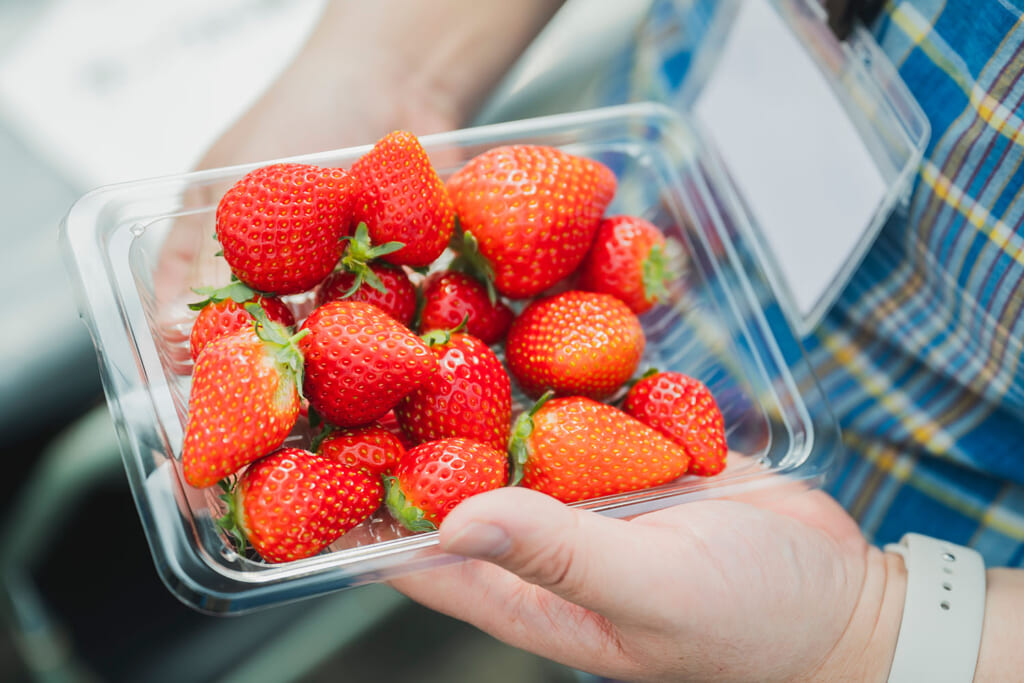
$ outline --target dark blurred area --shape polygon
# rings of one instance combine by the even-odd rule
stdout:
[[[80,38],[79,52],[103,41],[75,22],[77,16],[113,15],[130,6],[142,17],[150,6],[109,0],[0,0],[0,228],[2,235],[0,369],[0,435],[6,467],[0,483],[0,681],[355,681],[389,679],[423,681],[583,681],[588,677],[494,641],[473,628],[416,606],[385,586],[376,585],[232,618],[204,616],[179,603],[159,581],[129,489],[102,391],[95,352],[77,308],[57,243],[59,222],[76,199],[99,184],[136,177],[137,167],[116,167],[116,152],[130,152],[131,141],[108,143],[111,159],[89,158],[87,144],[76,150],[78,166],[54,153],[54,121],[72,123],[89,112],[54,96],[48,109],[38,109],[61,83],[54,77],[81,53],[55,54],[44,39],[51,23]],[[519,69],[481,116],[493,120],[562,107],[554,93],[571,98],[573,90],[544,70],[543,60],[562,54],[556,27],[545,48],[534,51],[541,64]],[[113,78],[131,76],[133,67],[107,59],[93,105],[108,96]],[[288,11],[287,1],[236,0],[226,5],[251,6],[254,15]],[[210,20],[200,32],[168,37],[192,48],[199,41],[216,39],[220,24]],[[162,167],[154,149],[155,158],[139,160],[145,172],[182,172],[188,168]],[[566,64],[578,72],[581,58],[599,66],[599,60],[578,56]],[[127,22],[112,34],[131,37],[135,27]],[[305,12],[315,15],[319,0],[305,0]],[[604,25],[617,22],[614,13],[604,15]],[[614,39],[594,43],[612,49]],[[579,7],[570,22],[579,25]]]

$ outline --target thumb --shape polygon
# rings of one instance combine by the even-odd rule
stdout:
[[[506,569],[528,582],[547,589],[569,601],[609,617],[620,607],[621,596],[631,594],[623,590],[635,574],[635,563],[643,560],[630,550],[639,545],[633,533],[639,531],[627,522],[604,517],[595,513],[570,507],[542,493],[521,488],[505,488],[468,498],[452,511],[440,527],[440,549],[446,552],[485,560]]]

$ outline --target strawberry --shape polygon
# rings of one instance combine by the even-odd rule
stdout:
[[[468,497],[504,486],[508,478],[508,459],[506,454],[485,444],[467,439],[456,438],[428,442],[409,450],[395,468],[394,475],[385,478],[386,492],[385,501],[392,515],[411,531],[427,531],[436,529],[451,510]]]
[[[350,467],[362,468],[372,474],[381,475],[390,472],[406,450],[401,440],[378,421],[361,427],[331,429],[316,447],[316,453]]]
[[[666,299],[667,262],[665,253],[666,241],[664,235],[655,225],[639,217],[625,216],[614,216],[603,220],[581,268],[580,289],[611,294],[625,302],[635,314],[645,313],[657,302]]]
[[[309,334],[298,342],[305,359],[304,394],[312,406],[327,422],[343,427],[367,424],[385,415],[407,394],[419,386],[438,369],[438,360],[423,341],[394,319],[373,305],[364,302],[334,301],[315,309],[303,323],[300,332],[308,330]]]
[[[495,353],[480,340],[466,334],[435,331],[426,335],[425,339],[438,359],[440,370],[404,398],[395,408],[395,414],[407,437],[416,443],[455,437],[474,439],[502,451],[506,449],[511,418],[511,389],[509,377]]]
[[[236,278],[258,291],[280,295],[308,291],[331,273],[345,246],[341,239],[350,233],[354,225],[353,214],[358,193],[358,182],[341,168],[323,168],[302,164],[273,164],[251,172],[229,189],[221,199],[216,212],[216,233],[226,260]]]
[[[191,356],[194,362],[204,346],[215,338],[226,335],[253,324],[254,318],[242,305],[250,300],[260,306],[269,319],[285,327],[292,328],[296,323],[293,312],[285,303],[278,299],[257,294],[250,288],[239,281],[222,288],[203,288],[194,290],[199,294],[208,297],[203,301],[188,305],[191,309],[200,311],[192,326],[189,339]]]
[[[567,503],[652,487],[671,481],[686,473],[689,462],[685,449],[615,407],[580,396],[548,399],[546,394],[530,411],[520,415],[513,429],[510,450],[514,468],[513,481],[526,487],[546,493]]]
[[[464,232],[471,235],[484,262],[482,270],[493,272],[495,288],[504,295],[515,299],[528,298],[540,293],[575,270],[584,258],[605,209],[613,197],[616,187],[615,175],[601,163],[569,154],[551,147],[527,145],[512,145],[492,149],[476,157],[449,179],[448,189]],[[474,261],[471,248],[462,255]]]
[[[393,435],[398,438],[406,450],[418,445],[418,442],[412,440],[404,431],[399,423],[393,409],[387,413],[375,422],[383,427]]]
[[[384,491],[380,478],[360,468],[353,468],[298,448],[282,448],[251,464],[240,477],[233,489],[223,497],[230,509],[219,523],[224,529],[234,534],[242,547],[247,539],[265,561],[276,563],[296,560],[314,555],[371,515],[382,503]]]
[[[302,362],[296,343],[302,334],[289,338],[285,329],[267,320],[258,308],[249,303],[250,313],[262,318],[259,333],[253,328],[247,327],[212,341],[200,353],[194,368],[189,400],[189,414],[182,455],[185,479],[193,486],[200,488],[210,486],[281,445],[296,423],[299,411],[299,386]]]
[[[453,271],[432,272],[422,285],[423,305],[420,317],[419,330],[425,332],[435,329],[454,329],[466,320],[466,332],[487,344],[493,344],[503,339],[514,317],[512,310],[502,301],[491,302],[485,285],[468,275]]]
[[[389,265],[377,260],[384,255],[402,247],[401,243],[391,242],[376,246],[371,245],[366,224],[360,222],[353,237],[346,238],[348,245],[337,270],[333,273],[318,287],[315,300],[317,307],[331,300],[363,301],[375,305],[406,326],[411,324],[417,305],[417,291],[403,268]]]
[[[357,284],[357,276],[351,272],[340,270],[333,273],[317,288],[316,305],[321,306],[330,301],[342,300],[359,301],[374,305],[405,326],[410,325],[414,316],[417,302],[417,295],[415,287],[404,270],[381,264],[374,264],[368,267],[380,283],[383,291],[365,283]]]
[[[638,320],[624,303],[611,295],[573,290],[532,302],[513,323],[506,342],[506,355],[509,371],[526,394],[536,398],[550,388],[560,395],[582,395],[600,399],[610,396],[632,376],[644,350],[645,336]]]
[[[726,465],[727,448],[723,416],[712,394],[701,381],[676,372],[656,372],[643,376],[628,392],[623,407],[628,414],[657,430],[684,448],[691,460],[688,472],[702,476],[710,476],[721,472]]]
[[[446,248],[453,232],[455,217],[453,206],[443,182],[437,174],[419,141],[413,134],[403,131],[394,131],[377,142],[371,150],[352,165],[351,172],[361,183],[363,190],[357,211],[359,219],[367,224],[370,237],[375,244],[396,241],[405,246],[381,257],[392,264],[416,267],[429,266]]]

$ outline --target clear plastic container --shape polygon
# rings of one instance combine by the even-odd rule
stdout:
[[[437,550],[437,534],[402,535],[380,514],[316,557],[276,566],[236,554],[215,522],[221,512],[215,491],[196,491],[182,480],[180,462],[190,382],[187,354],[187,285],[226,283],[227,271],[207,270],[216,203],[223,189],[258,165],[248,165],[101,188],[83,197],[70,211],[62,228],[62,243],[77,281],[80,307],[98,351],[105,389],[118,432],[129,480],[161,579],[182,601],[205,612],[237,612],[375,581],[454,560]],[[641,317],[648,341],[642,365],[683,372],[703,380],[717,398],[724,415],[732,457],[726,471],[712,478],[685,477],[660,487],[583,502],[578,505],[613,516],[627,516],[694,499],[732,495],[784,480],[819,484],[841,453],[836,424],[750,241],[745,215],[722,184],[724,177],[684,116],[660,104],[642,103],[424,136],[422,142],[443,178],[477,154],[502,143],[547,144],[602,161],[614,170],[621,184],[608,212],[640,215],[660,226],[676,245],[669,300]],[[171,231],[192,231],[184,249],[193,266],[167,284],[157,267]],[[346,167],[368,150],[367,146],[302,157],[306,163]]]

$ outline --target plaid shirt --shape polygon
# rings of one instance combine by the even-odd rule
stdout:
[[[1024,20],[1020,0],[975,3],[968,0],[910,0],[888,3],[871,30],[923,108],[931,124],[932,136],[917,176],[910,206],[890,219],[826,319],[804,343],[842,427],[848,456],[828,488],[854,516],[870,540],[882,545],[911,530],[977,548],[991,565],[1024,566],[1024,153]],[[650,73],[670,92],[682,79],[702,28],[699,14],[715,11],[710,0],[675,0],[690,10],[689,22],[682,23],[672,2],[655,2],[642,39],[658,53],[652,69],[650,54],[622,58],[608,83],[631,81],[633,97],[650,97]]]

